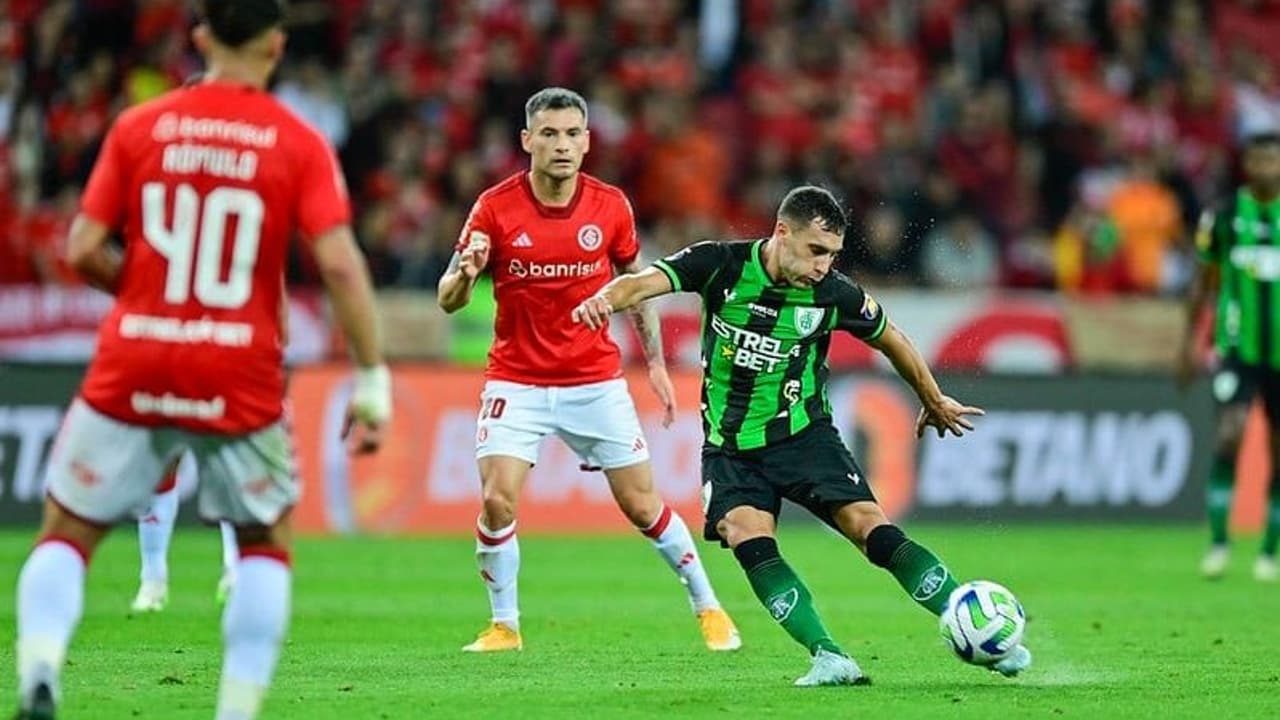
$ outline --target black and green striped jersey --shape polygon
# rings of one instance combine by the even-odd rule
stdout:
[[[707,443],[729,450],[757,449],[797,434],[815,421],[831,419],[826,384],[828,375],[827,354],[832,330],[840,328],[868,342],[881,336],[887,323],[886,316],[875,300],[847,277],[834,271],[813,287],[801,289],[771,281],[760,258],[764,239],[751,242],[700,242],[654,264],[667,275],[675,291],[698,292],[703,298],[702,347],[702,413]]]
[[[1221,353],[1247,365],[1262,366],[1280,370],[1280,312],[1280,243],[1276,240],[1280,231],[1280,199],[1264,203],[1257,200],[1247,188],[1241,188],[1219,212],[1206,211],[1201,219],[1196,239],[1197,249],[1203,259],[1220,267],[1220,279],[1215,332],[1215,342]]]

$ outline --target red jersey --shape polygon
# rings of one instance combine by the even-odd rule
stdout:
[[[621,353],[605,328],[593,330],[571,320],[572,308],[604,286],[613,276],[614,265],[629,265],[638,255],[639,247],[632,209],[622,190],[580,172],[575,195],[566,207],[547,207],[535,199],[527,172],[521,172],[484,191],[475,203],[461,233],[457,249],[464,249],[473,231],[487,234],[490,241],[488,269],[492,273],[497,310],[494,339],[485,373],[488,378],[545,386],[581,385],[621,376]]]
[[[202,432],[241,434],[267,426],[282,416],[284,397],[281,326],[286,251],[295,234],[309,240],[350,221],[349,202],[336,158],[323,138],[266,92],[246,86],[214,82],[180,88],[124,112],[109,131],[82,198],[82,213],[120,232],[125,244],[120,286],[113,309],[100,326],[97,351],[80,392],[85,401],[104,414],[130,424],[177,427]]]

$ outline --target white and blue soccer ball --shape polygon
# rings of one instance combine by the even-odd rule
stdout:
[[[1011,591],[996,583],[984,580],[976,580],[961,584],[950,594],[946,607],[940,617],[940,629],[943,639],[956,655],[966,662],[979,665],[990,665],[1003,659],[1020,644],[1025,630],[1026,618],[1023,608]]]

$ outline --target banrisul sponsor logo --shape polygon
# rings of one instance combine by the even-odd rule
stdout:
[[[766,604],[771,615],[777,622],[782,622],[786,620],[794,609],[798,601],[798,588],[792,588],[788,590],[773,596],[769,598]]]
[[[948,577],[948,571],[943,565],[939,564],[928,569],[912,593],[914,599],[922,602],[928,600],[938,593],[945,583]]]

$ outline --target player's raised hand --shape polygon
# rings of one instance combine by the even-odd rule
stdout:
[[[663,428],[669,428],[674,421],[677,408],[675,391],[665,365],[650,365],[648,374],[650,386],[664,406]]]
[[[351,453],[357,455],[377,451],[384,439],[385,429],[390,418],[392,405],[390,372],[384,364],[374,367],[357,369],[352,395],[347,411],[341,435],[342,439],[347,442]]]
[[[975,426],[965,416],[980,416],[986,414],[981,408],[963,405],[949,396],[943,395],[938,400],[921,408],[916,424],[916,437],[922,437],[926,427],[934,427],[939,437],[943,437],[949,431],[959,438],[966,431],[973,431]]]
[[[459,269],[468,280],[475,280],[486,266],[489,258],[490,240],[488,234],[478,231],[472,231],[468,240],[467,246],[460,252]]]
[[[586,324],[590,329],[599,329],[608,325],[610,316],[613,312],[612,306],[606,297],[599,293],[588,298],[578,305],[571,313],[571,317],[574,322]]]

